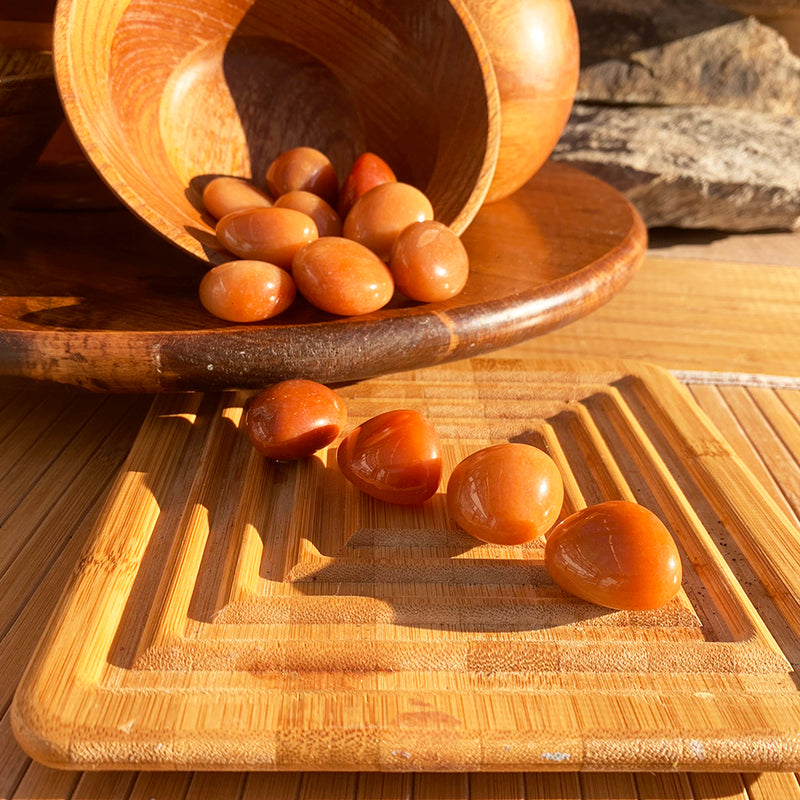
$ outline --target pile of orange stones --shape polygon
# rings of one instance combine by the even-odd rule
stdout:
[[[279,315],[291,306],[299,292],[315,308],[337,316],[367,315],[387,305],[397,291],[411,300],[426,303],[447,300],[462,291],[469,275],[469,257],[460,239],[449,227],[434,219],[434,209],[424,193],[410,184],[398,181],[388,164],[372,152],[358,156],[340,187],[333,165],[324,153],[310,147],[296,147],[278,154],[266,171],[266,192],[244,178],[222,176],[212,179],[203,190],[204,210],[216,220],[215,231],[219,242],[232,259],[210,269],[201,280],[199,294],[203,307],[217,318],[235,323],[259,322]]]

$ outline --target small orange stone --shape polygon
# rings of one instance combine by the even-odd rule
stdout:
[[[398,182],[390,182],[378,185],[368,191],[357,200],[345,219],[343,229],[343,235],[362,244],[374,252],[385,261],[389,260],[393,243],[402,230],[412,223],[433,219],[434,211],[428,198],[417,188],[409,184]]]
[[[330,444],[337,438],[346,424],[347,410],[343,401],[335,392],[325,385],[307,379],[291,379],[273,385],[254,396],[248,405],[245,418],[245,430],[254,447],[267,458],[277,460],[295,460],[307,457]]]
[[[552,579],[566,591],[588,601],[607,607],[626,610],[650,610],[662,606],[674,597],[680,589],[682,578],[682,566],[679,552],[672,536],[660,519],[644,506],[629,501],[606,501],[575,512],[557,525],[548,537],[545,548],[545,565]]]
[[[225,248],[235,255],[243,259],[259,260],[273,263],[286,270],[291,270],[292,260],[296,252],[304,245],[318,238],[318,233],[315,222],[307,215],[294,209],[270,207],[244,210],[231,213],[219,220],[216,227],[217,238]]]
[[[440,481],[442,464],[440,439],[433,425],[417,411],[401,409],[383,413],[366,421],[346,436],[337,449],[337,462],[343,475],[364,493],[386,502],[398,504],[415,504],[422,503],[436,493]]]
[[[200,283],[199,294],[201,303],[211,314],[226,321],[242,323],[256,322],[276,316],[288,308],[295,299],[296,291],[294,281],[289,273],[273,264],[249,260],[237,260],[215,266],[205,274]]]
[[[246,180],[234,177],[220,176],[210,181],[203,191],[202,197],[205,210],[213,217],[218,220],[230,213],[238,211],[261,207],[270,207],[272,203],[271,199]]]
[[[558,519],[563,504],[563,479],[555,463],[547,453],[527,444],[515,443],[504,443],[483,448],[466,457],[453,470],[447,485],[447,502],[450,513],[456,523],[468,533],[483,541],[499,544],[516,545],[532,540],[548,531]]]
[[[446,300],[460,293],[466,284],[469,273],[469,260],[467,252],[459,237],[448,227],[434,219],[410,224],[400,233],[394,244],[389,264],[397,289],[411,299],[422,302],[434,302]]]
[[[301,248],[294,258],[292,270],[299,292],[314,306],[329,313],[346,316],[370,313],[384,307],[393,296],[394,284],[390,271],[374,253],[356,242],[339,237],[323,237]]]

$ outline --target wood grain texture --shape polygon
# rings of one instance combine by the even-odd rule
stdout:
[[[42,39],[40,25],[11,22],[4,19],[0,8],[0,188],[3,192],[0,202],[0,211],[4,213],[12,198],[13,191],[26,172],[35,162],[64,116],[54,78],[52,56]]]
[[[109,771],[77,773],[75,783],[63,782],[63,774],[30,761],[14,742],[7,713],[0,718],[0,796],[21,800],[31,798],[21,778],[30,772],[53,800],[84,800],[88,798],[147,800],[156,796],[173,800],[211,796],[203,793],[207,788],[216,789],[215,800],[283,800],[287,797],[324,800],[356,800],[373,797],[441,800],[445,797],[497,800],[502,788],[504,797],[511,777],[521,800],[580,800],[584,797],[604,797],[630,777],[599,774],[522,772],[501,774],[317,773],[312,771],[281,773],[244,773],[242,786],[210,786],[192,773],[137,772],[119,773]],[[22,506],[32,489],[60,496],[66,506],[81,507],[86,491],[103,490],[133,441],[147,409],[148,398],[137,398],[132,407],[125,398],[115,398],[97,407],[91,418],[96,430],[106,424],[102,418],[120,414],[120,425],[100,442],[95,454],[106,466],[93,475],[81,475],[81,460],[70,457],[54,460],[55,449],[42,449],[37,456],[40,478],[29,485],[21,485],[8,502],[11,507]],[[59,575],[62,563],[67,575],[73,569],[89,529],[80,520],[65,518],[62,527],[45,526],[46,535],[41,535],[42,546],[60,552],[54,565],[37,565],[36,558],[23,559],[7,569],[3,580],[28,582],[36,610],[23,616],[12,638],[0,634],[0,654],[18,648],[24,666],[39,635],[42,619],[47,617],[62,590],[65,578]],[[683,773],[644,773],[632,776],[641,800],[705,800],[730,796],[731,780],[727,773]],[[724,405],[720,416],[720,403],[705,401],[719,386],[707,381],[703,384],[689,383],[692,394],[747,464],[770,464],[770,454],[759,444],[763,429],[751,430],[752,414],[740,419],[736,415],[739,404]],[[4,444],[14,442],[16,429],[39,404],[40,423],[32,427],[47,439],[44,407],[60,408],[64,397],[51,393],[0,393],[3,422],[14,416],[16,421],[3,427]],[[797,800],[800,796],[797,779],[793,773],[737,773],[733,788],[753,800]],[[800,462],[773,471],[776,502],[800,475]],[[799,387],[765,387],[795,412],[795,432],[800,430]],[[4,673],[3,709],[7,706],[19,675]],[[39,518],[19,513],[19,526],[30,535],[39,525]],[[79,448],[83,431],[76,419],[69,438]],[[43,580],[41,570],[25,577],[25,567],[54,571],[54,580]],[[17,603],[7,610],[12,620],[25,608]],[[77,540],[77,551],[61,550],[62,543]],[[751,388],[746,381],[737,385],[745,394]],[[5,541],[5,528],[0,524],[0,543]],[[729,431],[735,428],[741,435],[729,439]],[[3,628],[7,630],[8,618],[3,610]],[[6,449],[0,445],[0,461]],[[735,387],[728,381],[727,391]]]
[[[0,251],[0,376],[108,391],[144,391],[255,388],[285,377],[307,377],[328,383],[347,381],[449,361],[511,345],[585,316],[616,294],[641,265],[647,234],[636,211],[611,187],[569,167],[548,164],[519,193],[482,209],[462,238],[470,257],[471,275],[462,294],[439,304],[414,304],[399,297],[376,313],[352,318],[332,318],[299,301],[289,311],[269,323],[247,326],[223,324],[202,310],[196,292],[203,271],[195,260],[168,245],[124,211],[71,216],[40,214],[17,214],[15,234]]]
[[[197,182],[212,174],[241,175],[262,184],[268,163],[281,151],[297,145],[314,146],[329,155],[341,180],[357,155],[369,149],[386,159],[400,179],[413,184],[427,193],[439,219],[460,234],[481,206],[492,179],[499,145],[499,99],[493,70],[484,43],[460,0],[420,0],[396,6],[364,0],[312,0],[301,5],[247,0],[218,0],[211,5],[163,0],[66,0],[57,6],[54,45],[57,78],[68,118],[94,166],[124,202],[149,225],[187,252],[211,262],[225,258],[201,209]]]
[[[570,325],[517,345],[512,352],[517,356],[602,357],[610,356],[644,360],[676,370],[688,381],[717,372],[717,381],[745,379],[753,375],[800,376],[800,269],[790,265],[752,264],[721,260],[655,258],[648,255],[644,265],[626,287],[601,308]]]
[[[798,660],[796,529],[677,382],[656,368],[621,362],[474,360],[344,388],[353,423],[394,406],[418,407],[432,418],[445,441],[445,473],[464,455],[487,443],[512,439],[546,447],[567,477],[566,511],[609,497],[635,498],[660,514],[677,537],[684,560],[684,590],[672,604],[653,613],[609,612],[568,597],[549,581],[541,563],[541,543],[507,549],[476,543],[455,529],[445,512],[441,493],[418,509],[390,507],[360,495],[332,467],[333,450],[300,465],[270,464],[255,456],[240,431],[243,392],[161,397],[155,401],[15,701],[11,720],[25,745],[46,763],[85,767],[299,770],[311,762],[329,770],[437,771],[791,769],[800,764],[800,702],[791,671]],[[585,783],[582,796],[606,796],[599,778]],[[775,424],[794,432],[798,420],[777,413]]]

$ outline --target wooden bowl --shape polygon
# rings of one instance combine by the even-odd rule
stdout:
[[[283,149],[299,145],[314,146],[329,155],[341,180],[356,156],[367,149],[384,157],[400,179],[416,185],[430,196],[437,218],[461,233],[481,206],[492,179],[499,150],[499,101],[494,73],[482,38],[462,0],[409,0],[396,4],[346,0],[185,0],[179,4],[163,0],[59,0],[54,25],[56,75],[66,112],[76,135],[96,169],[125,204],[160,233],[193,255],[215,262],[230,256],[221,254],[209,220],[201,211],[199,190],[208,175],[229,174],[262,180],[269,162]]]
[[[570,115],[579,79],[580,53],[577,23],[570,0],[465,0],[486,44],[495,72],[500,99],[501,125],[499,153],[493,180],[485,202],[503,199],[520,189],[542,166],[551,154],[561,135]]]
[[[52,57],[49,52],[33,49],[5,46],[0,36],[0,196],[2,205],[8,205],[12,200],[17,183],[34,164],[63,117],[54,77]]]
[[[721,4],[734,9],[743,14],[755,16],[763,23],[777,30],[786,40],[790,48],[796,55],[800,55],[800,0],[720,0]]]

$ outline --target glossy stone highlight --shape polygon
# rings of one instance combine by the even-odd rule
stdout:
[[[557,521],[563,502],[563,480],[558,468],[548,454],[532,446],[518,443],[502,443],[479,450],[462,460],[453,471],[447,484],[447,499],[448,509],[455,522],[468,533],[483,541],[497,544],[516,545],[532,540],[548,531]]]
[[[337,449],[337,461],[342,474],[359,489],[369,495],[386,502],[400,504],[420,504],[436,493],[440,481],[442,465],[440,439],[433,425],[417,411],[401,409],[383,413],[365,422],[346,436]]]
[[[216,231],[217,237],[223,247],[242,259],[251,259],[269,262],[290,271],[294,254],[304,245],[318,238],[318,230],[313,220],[308,215],[290,208],[272,208],[247,209],[227,215],[217,222]]]
[[[402,230],[412,223],[433,219],[434,213],[431,203],[422,191],[409,184],[398,182],[389,182],[376,186],[368,191],[357,200],[345,219],[343,227],[344,236],[359,242],[374,252],[384,261],[388,261],[395,240]]]
[[[247,407],[245,419],[245,430],[254,447],[267,458],[277,460],[296,460],[305,458],[332,443],[340,434],[347,421],[347,409],[342,399],[330,388],[314,381],[302,379],[293,379],[274,384],[253,397]]]
[[[682,569],[679,551],[670,533],[659,518],[647,508],[628,501],[607,501],[578,511],[561,522],[548,537],[545,549],[545,565],[552,579],[567,592],[599,605],[622,610],[646,610],[658,608],[673,598],[681,587]]]
[[[394,244],[389,265],[395,281],[396,288],[411,299],[422,302],[434,302],[446,300],[460,293],[466,284],[469,273],[469,256],[459,237],[446,226],[434,219],[411,224],[400,233]]]
[[[199,288],[199,297],[202,305],[211,314],[226,321],[240,323],[258,322],[276,316],[288,308],[296,298],[296,287],[290,274],[274,264],[250,260],[239,260],[224,263],[212,268],[202,278]]]
[[[388,303],[394,292],[394,281],[386,265],[372,252],[356,242],[338,237],[323,237],[305,246],[295,255],[292,270],[299,291],[313,306],[330,313],[345,316],[365,314],[378,310]]]

